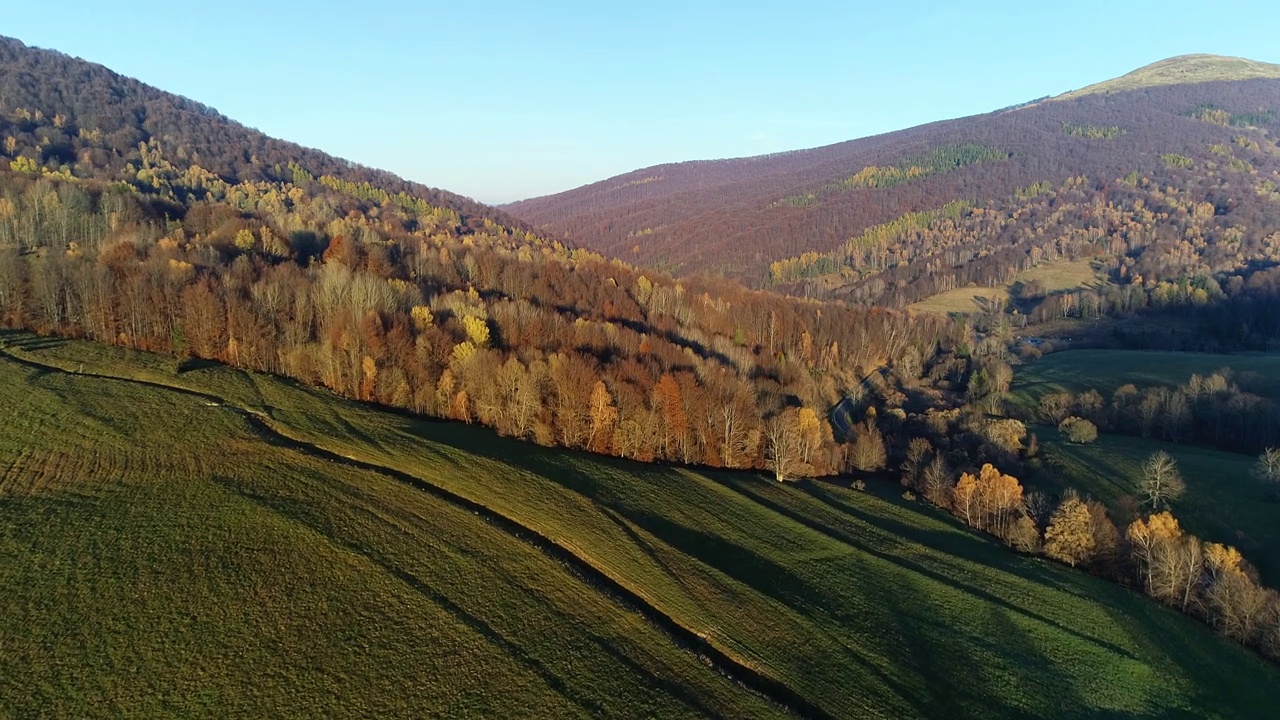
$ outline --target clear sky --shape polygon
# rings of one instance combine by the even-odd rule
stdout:
[[[1072,2],[839,2],[777,1],[522,2],[373,0],[330,2],[220,0],[212,3],[43,0],[8,4],[0,14],[0,34],[90,60],[205,104],[264,132],[493,204],[556,192],[645,166],[672,161],[751,155],[823,145],[942,119],[979,113],[1091,84],[1173,55],[1206,52],[1280,63],[1280,2],[1076,0]]]

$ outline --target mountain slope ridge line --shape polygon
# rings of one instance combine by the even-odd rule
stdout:
[[[1010,261],[1011,251],[1026,252],[1031,242],[1012,233],[963,238],[955,231],[947,234],[957,248],[911,238],[870,256],[843,254],[847,242],[871,228],[957,201],[1005,214],[1028,209],[1008,222],[1018,230],[1049,214],[1034,208],[1034,197],[1021,195],[1033,187],[1061,188],[1068,180],[1084,178],[1082,193],[1101,198],[1137,172],[1135,189],[1177,187],[1198,201],[1215,203],[1215,189],[1187,178],[1216,174],[1233,185],[1256,185],[1273,170],[1275,154],[1265,132],[1273,132],[1280,107],[1280,65],[1227,57],[1198,55],[1164,60],[1088,88],[991,111],[780,154],[650,166],[554,194],[507,203],[501,207],[547,235],[629,263],[678,275],[725,275],[749,285],[822,300],[845,297],[832,291],[854,285],[860,294],[846,298],[854,304],[905,306],[917,301],[916,275],[930,279],[920,287],[935,289],[934,277],[986,286]],[[768,272],[772,263],[810,254],[837,254],[835,266],[820,275],[780,281]],[[1168,166],[1165,155],[1192,158],[1195,171]],[[971,265],[959,252],[981,250],[994,258]],[[1005,159],[976,162],[959,151],[967,148]],[[1077,212],[1060,219],[1072,229],[1088,229]],[[946,251],[932,262],[921,259],[925,249]],[[1256,201],[1238,200],[1236,207],[1251,215]],[[886,290],[867,289],[882,282]],[[1219,114],[1203,118],[1207,108]]]
[[[697,656],[730,680],[804,719],[835,720],[834,716],[783,683],[735,658],[677,620],[633,590],[578,555],[567,546],[481,503],[455,493],[412,474],[347,455],[294,435],[267,413],[239,406],[218,395],[155,381],[90,371],[76,371],[30,358],[0,341],[0,356],[39,371],[54,372],[157,388],[216,404],[236,414],[267,440],[276,442],[298,452],[367,472],[375,473],[415,488],[476,515],[516,539],[534,547],[619,605],[642,616],[680,648]]]

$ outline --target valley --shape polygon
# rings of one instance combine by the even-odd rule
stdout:
[[[1217,55],[1179,55],[1082,88],[986,112],[798,151],[648,166],[567,191],[495,206],[268,135],[200,103],[71,55],[0,38],[0,587],[0,717],[1273,718],[1280,712],[1280,64]],[[554,144],[558,124],[603,111],[590,102],[508,94],[485,110],[406,101],[405,63],[445,48],[434,41],[395,61],[317,76],[327,90],[304,119],[359,145],[407,143],[395,128],[467,117],[478,128],[498,119],[540,127],[546,146],[507,152],[504,162],[538,155],[555,171],[563,153],[663,120],[634,110]],[[350,95],[399,77],[383,108],[340,109],[330,76],[347,78]],[[457,159],[464,132],[397,147]],[[545,46],[520,35],[533,73],[540,52],[575,52],[556,24]],[[299,77],[330,60],[270,41]],[[493,140],[465,150],[464,166],[498,161]],[[467,61],[432,80],[511,68]],[[262,110],[294,117],[274,91]]]

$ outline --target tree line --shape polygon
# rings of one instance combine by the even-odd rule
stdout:
[[[1227,451],[1257,453],[1270,446],[1280,434],[1280,410],[1273,400],[1242,390],[1232,379],[1234,374],[1228,367],[1207,376],[1192,375],[1186,383],[1177,387],[1155,386],[1140,389],[1130,382],[1115,389],[1109,400],[1093,388],[1078,394],[1062,392],[1045,394],[1038,401],[1038,418],[1023,418],[1057,425],[1074,415],[1105,431],[1177,442],[1197,443]]]
[[[1139,590],[1162,603],[1207,622],[1223,634],[1275,660],[1280,660],[1280,593],[1261,584],[1258,574],[1237,549],[1220,543],[1206,542],[1184,531],[1168,506],[1186,489],[1172,457],[1157,451],[1144,464],[1139,484],[1144,496],[1143,511],[1125,526],[1116,526],[1110,508],[1069,488],[1055,498],[1040,492],[1025,492],[1019,480],[988,463],[975,472],[961,472],[958,477],[950,470],[945,454],[922,435],[908,440],[900,476],[909,500],[920,494],[926,501],[945,510],[969,526],[996,536],[1017,552],[1043,556]],[[1268,449],[1259,457],[1254,473],[1280,493],[1280,450]]]

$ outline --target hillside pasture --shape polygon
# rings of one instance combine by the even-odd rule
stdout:
[[[780,484],[752,474],[639,464],[506,440],[475,427],[420,419],[334,398],[328,393],[215,365],[180,367],[168,359],[96,345],[21,335],[3,339],[12,358],[0,360],[4,420],[13,429],[0,444],[6,489],[0,499],[1,582],[0,699],[20,714],[182,716],[363,714],[532,717],[1125,717],[1139,716],[1262,717],[1276,711],[1280,671],[1189,620],[1119,587],[1040,559],[1021,557],[886,486],[859,493],[832,481]]]
[[[1258,568],[1268,586],[1280,584],[1280,528],[1275,519],[1280,516],[1280,503],[1272,500],[1267,488],[1250,473],[1255,458],[1245,455],[1142,438],[1101,433],[1096,442],[1086,445],[1069,444],[1054,428],[1033,427],[1042,443],[1043,470],[1035,474],[1031,481],[1037,488],[1055,492],[1070,486],[1115,508],[1123,506],[1122,497],[1138,497],[1143,464],[1153,452],[1166,451],[1174,458],[1188,487],[1185,495],[1170,507],[1185,529],[1207,541],[1224,543],[1237,547]]]
[[[1230,368],[1232,380],[1244,390],[1265,397],[1280,399],[1280,354],[1240,354],[1232,355],[1163,351],[1101,349],[1082,349],[1052,353],[1015,369],[1015,379],[1011,389],[1010,403],[1032,411],[1043,395],[1059,392],[1080,393],[1094,388],[1108,399],[1121,385],[1132,383],[1140,388],[1152,386],[1176,387],[1185,384],[1194,373],[1204,376]]]
[[[1021,284],[1038,283],[1045,293],[1050,294],[1085,287],[1091,287],[1105,282],[1089,259],[1061,260],[1038,265],[1020,273],[1008,284],[998,287],[979,287],[975,286],[958,288],[934,296],[908,306],[914,311],[943,314],[983,312],[993,307],[1002,307],[1013,301],[1012,290]]]

